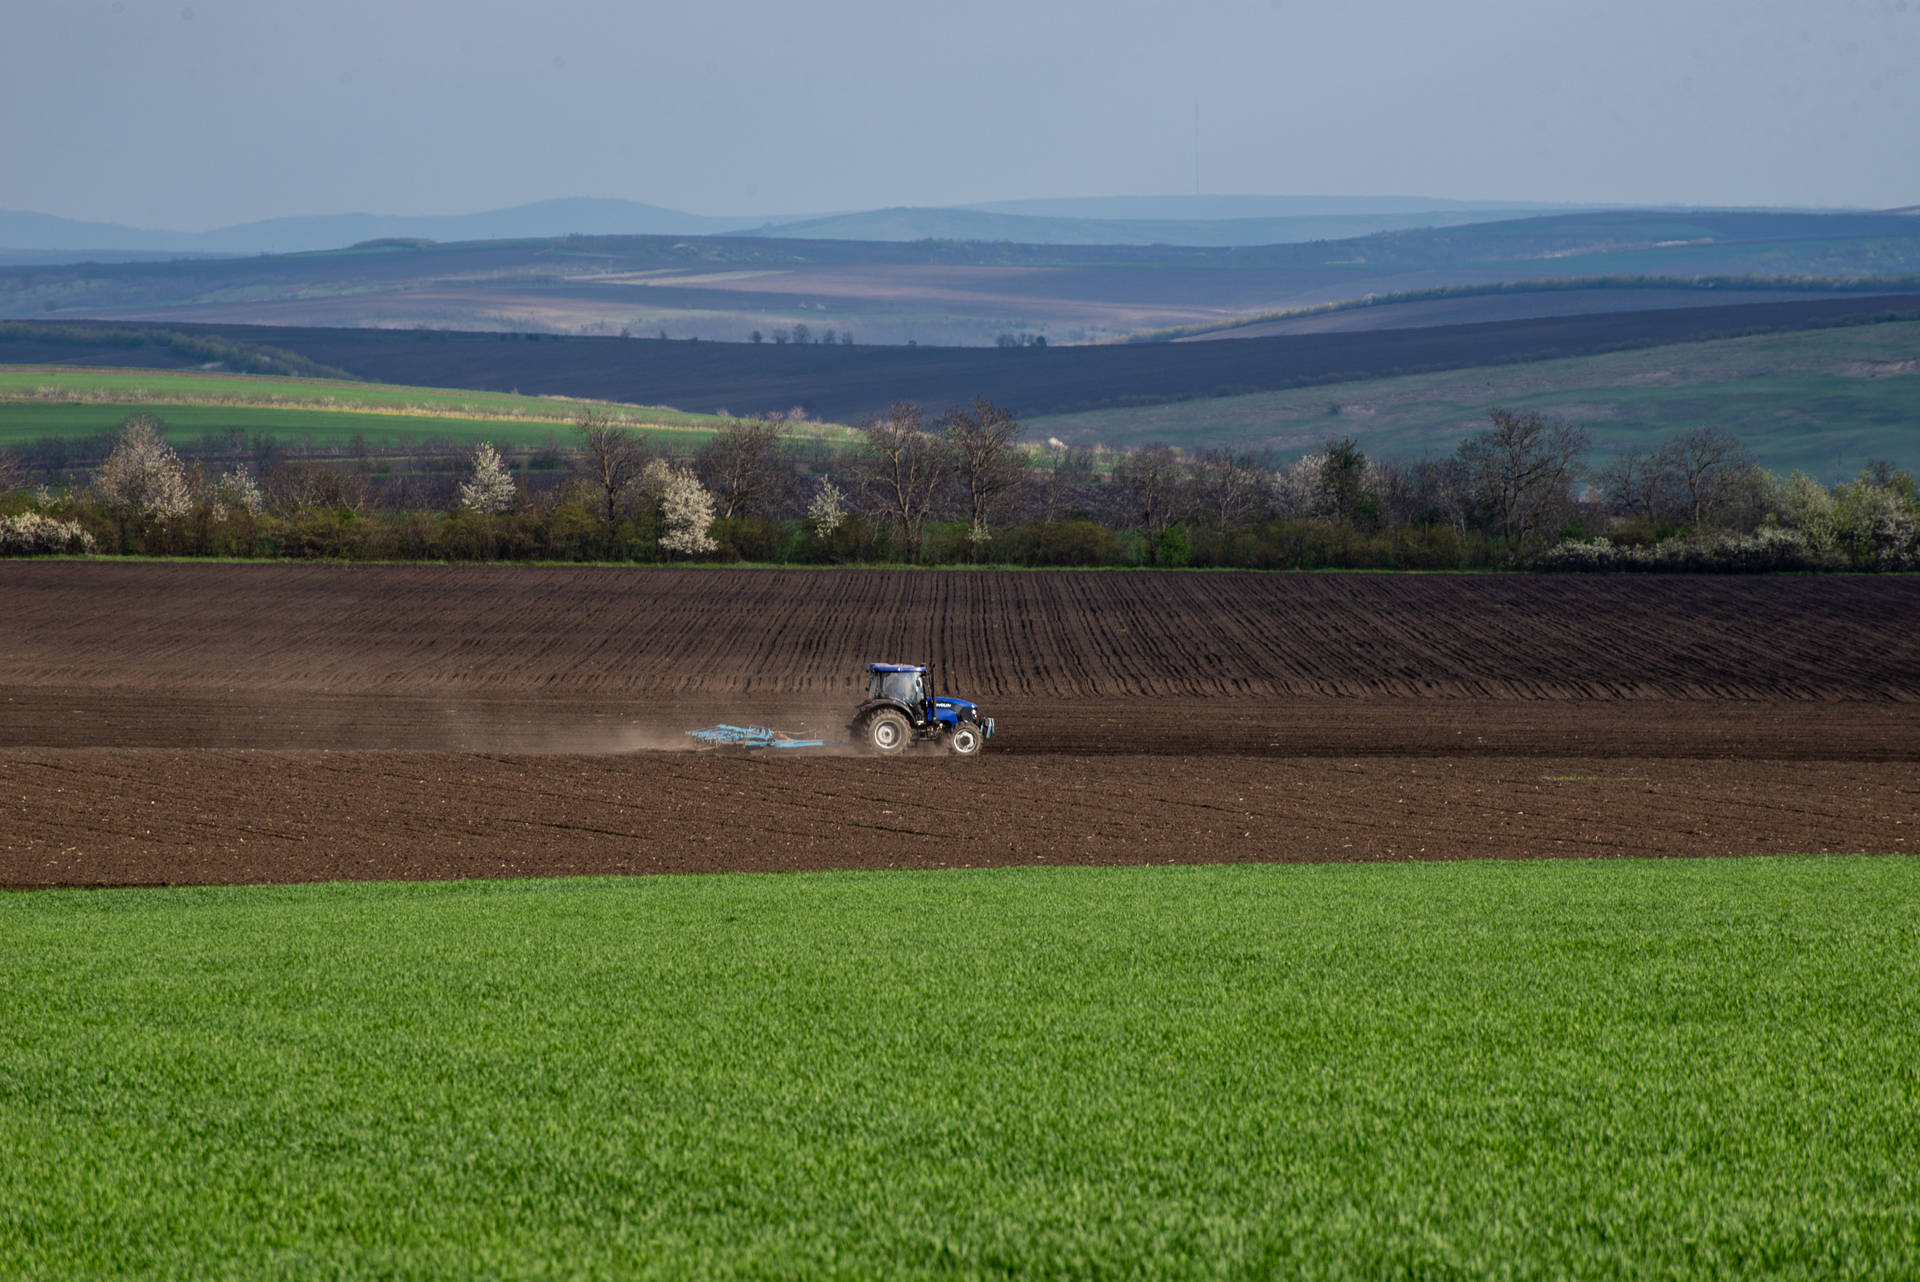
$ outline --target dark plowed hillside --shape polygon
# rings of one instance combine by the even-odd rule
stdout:
[[[820,418],[849,422],[905,399],[940,408],[984,396],[1027,416],[1283,389],[1339,381],[1538,360],[1763,332],[1799,330],[1920,314],[1920,297],[1891,295],[1680,308],[1344,333],[1307,334],[1216,342],[1022,348],[786,345],[547,337],[535,342],[492,333],[238,325],[172,325],[168,327],[281,348],[367,379],[417,385],[579,396],[705,410],[759,411],[801,405]],[[84,360],[89,348],[69,345],[65,357],[43,343],[0,344],[0,363]]]
[[[782,695],[844,700],[866,660],[932,660],[950,687],[984,698],[1249,699],[1276,697],[1625,701],[1920,701],[1920,578],[1314,576],[1150,573],[759,572],[473,567],[18,563],[0,566],[0,687],[41,689],[511,695],[682,700],[687,695]]]

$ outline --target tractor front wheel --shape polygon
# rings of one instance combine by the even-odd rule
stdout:
[[[978,755],[984,744],[984,736],[980,726],[967,721],[961,721],[954,726],[947,736],[948,748],[954,755],[968,757]]]
[[[893,709],[881,709],[868,716],[864,728],[864,738],[867,745],[873,752],[884,755],[895,755],[905,750],[911,740],[911,726],[905,716]]]

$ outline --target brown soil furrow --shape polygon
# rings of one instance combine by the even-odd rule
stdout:
[[[981,703],[1001,727],[987,750],[996,756],[1057,753],[1275,756],[1714,756],[1771,759],[1920,761],[1920,716],[1905,702],[1590,700],[1167,698],[1000,699],[981,695]],[[670,698],[489,696],[274,693],[0,686],[0,741],[18,746],[387,749],[581,753],[692,747],[683,731],[719,721],[763,723],[831,739],[841,739],[856,690],[835,700],[679,694]]]
[[[997,864],[1913,850],[1920,810],[1920,579],[1851,577],[1742,579],[707,571],[0,562],[0,883],[18,886]],[[1001,728],[981,761],[644,750],[691,747],[684,731],[724,719],[839,738],[870,659],[935,661],[944,690],[978,699]]]
[[[938,657],[955,685],[991,695],[1044,697],[1368,697],[1539,699],[1603,698],[1920,701],[1920,581],[1909,578],[1648,578],[763,572],[383,566],[19,565],[0,566],[0,683],[335,691],[610,694],[827,693],[846,689],[864,659]]]
[[[962,773],[938,763],[724,759],[530,757],[435,754],[12,749],[0,751],[0,884],[12,886],[215,882],[1020,863],[1739,854],[1864,850],[1914,853],[1918,837],[1912,769],[1901,764],[1726,762],[1666,759],[1624,763],[1654,783],[1608,781],[1621,761],[1505,758],[1447,761],[1376,758],[1359,761],[1129,758],[984,759]],[[939,812],[882,815],[883,799],[939,793]],[[55,792],[36,787],[51,768],[80,783]],[[1545,773],[1577,776],[1545,786]],[[927,822],[936,813],[966,820]]]

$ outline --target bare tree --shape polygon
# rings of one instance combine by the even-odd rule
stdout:
[[[1405,464],[1375,458],[1369,461],[1367,472],[1367,485],[1376,502],[1380,521],[1383,527],[1391,529],[1414,524],[1424,509],[1426,496],[1422,491],[1421,477],[1415,469]]]
[[[785,433],[781,425],[766,420],[736,420],[719,430],[696,456],[696,469],[716,499],[722,519],[732,519],[771,505],[777,498],[777,493],[792,476],[792,468],[781,449]]]
[[[950,450],[955,476],[967,495],[970,543],[973,559],[982,559],[996,509],[1028,480],[1029,462],[1017,448],[1022,428],[1012,413],[978,397],[970,410],[955,408],[943,414],[938,424]]]
[[[1708,426],[1685,430],[1661,449],[1659,458],[1672,471],[1678,491],[1691,512],[1693,526],[1698,527],[1715,515],[1723,491],[1730,480],[1753,465],[1753,457],[1732,434],[1718,427]]]
[[[611,417],[600,411],[590,410],[582,414],[575,428],[579,443],[579,468],[587,483],[601,497],[603,521],[610,532],[617,522],[620,509],[645,468],[649,453],[631,430],[612,424]]]
[[[1589,445],[1586,433],[1563,422],[1547,420],[1539,414],[1497,409],[1491,412],[1491,428],[1462,442],[1457,453],[1467,468],[1472,488],[1513,556],[1571,501],[1570,487],[1581,471],[1579,457]]]
[[[1222,532],[1243,527],[1258,518],[1265,506],[1269,475],[1268,461],[1255,453],[1219,448],[1202,451],[1193,463],[1194,504],[1199,520]]]
[[[1085,499],[1096,478],[1093,450],[1079,446],[1067,446],[1062,442],[1050,441],[1058,450],[1040,488],[1039,516],[1043,522],[1051,523],[1059,519],[1063,513],[1085,506]]]
[[[1411,480],[1417,499],[1446,522],[1457,535],[1465,536],[1475,512],[1476,504],[1473,475],[1467,464],[1458,455],[1435,460],[1423,460],[1413,466]]]
[[[329,508],[358,511],[366,507],[368,499],[367,478],[361,473],[337,471],[313,460],[298,460],[278,466],[266,477],[265,489],[270,507],[283,512]]]
[[[1175,521],[1184,504],[1187,474],[1184,461],[1172,447],[1159,443],[1128,452],[1114,466],[1115,483],[1127,500],[1135,521],[1147,540],[1150,563],[1157,564],[1159,538]]]
[[[26,469],[11,452],[0,452],[0,497],[4,497],[11,492],[24,486],[26,482]]]
[[[918,561],[926,522],[930,517],[941,486],[950,471],[950,454],[945,442],[923,430],[921,408],[913,402],[895,403],[885,415],[868,421],[859,427],[863,437],[854,457],[855,472],[870,501],[898,531],[903,553],[910,561]]]
[[[1664,462],[1664,451],[1656,452],[1635,446],[1621,451],[1597,474],[1602,497],[1614,511],[1655,523],[1663,519],[1670,509],[1674,478]]]

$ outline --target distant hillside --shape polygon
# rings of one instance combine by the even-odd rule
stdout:
[[[1422,196],[1341,196],[1167,195],[1043,198],[971,203],[962,208],[1046,218],[1161,221],[1253,219],[1339,215],[1391,215],[1436,212],[1479,212],[1483,218],[1494,216],[1488,211],[1567,212],[1587,206],[1520,201],[1460,200]]]
[[[1920,271],[1920,219],[1894,215],[1610,211],[1524,218],[1308,243],[1241,247],[1026,244],[955,240],[865,241],[738,236],[601,236],[435,243],[393,237],[358,250],[182,262],[48,265],[0,269],[0,315],[53,321],[81,317],[223,324],[454,329],[747,340],[757,332],[770,343],[799,334],[865,343],[983,346],[1034,334],[1055,345],[1104,341],[1154,330],[1195,331],[1332,302],[1528,281],[1665,278],[1683,294],[1708,277],[1734,302],[1737,290],[1901,292]],[[1492,299],[1455,308],[1446,320],[1462,323],[1519,314],[1513,303]],[[1686,307],[1720,298],[1674,299]]]
[[[34,213],[0,210],[0,249],[46,251],[137,251],[149,253],[243,254],[284,253],[337,249],[371,239],[412,238],[445,241],[546,238],[568,235],[707,235],[764,226],[768,219],[709,217],[623,200],[570,197],[466,215],[394,216],[355,213],[267,219],[196,233],[135,228],[117,224],[81,222]]]
[[[1920,273],[1884,278],[1881,287],[1862,289],[1847,278],[1716,276],[1608,276],[1462,285],[1392,294],[1377,294],[1210,325],[1144,332],[1130,337],[1129,342],[1200,342],[1304,334],[1382,330],[1545,317],[1773,302],[1794,302],[1847,294],[1898,293],[1920,288]]]
[[[1358,235],[1395,228],[1433,226],[1534,212],[1547,206],[1426,200],[1422,198],[1124,197],[1088,200],[1014,202],[1004,207],[872,211],[829,215],[706,216],[620,199],[563,198],[471,214],[410,216],[355,213],[273,218],[193,233],[61,218],[33,212],[0,210],[0,262],[129,261],[142,256],[292,253],[339,249],[377,238],[455,241],[546,239],[563,236],[791,234],[814,238],[913,240],[928,238],[1006,240],[1037,244],[1148,244],[1221,245],[1274,243]],[[1065,208],[1107,212],[1062,213]]]
[[[1405,459],[1443,456],[1469,433],[1483,430],[1494,407],[1534,411],[1573,422],[1592,436],[1596,460],[1630,446],[1652,446],[1686,429],[1714,425],[1735,434],[1771,470],[1801,469],[1828,483],[1853,476],[1873,457],[1920,472],[1920,321],[1898,321],[1643,347],[1618,352],[1460,369],[1036,418],[1027,425],[1032,436],[1120,446],[1163,442],[1194,448],[1228,445],[1289,460],[1335,436],[1352,434],[1369,453]]]
[[[621,199],[564,198],[469,214],[419,216],[354,213],[273,218],[193,233],[62,218],[35,212],[0,210],[0,261],[125,261],[140,255],[293,253],[338,249],[375,239],[423,239],[443,242],[542,239],[573,235],[603,236],[751,234],[833,239],[903,241],[930,239],[1053,245],[1255,246],[1341,239],[1377,233],[1592,211],[1573,206],[1413,197],[1162,196],[1045,199],[988,203],[949,208],[901,208],[821,214],[706,216]],[[1629,211],[1656,218],[1673,211]]]
[[[69,250],[31,250],[0,248],[0,268],[19,267],[40,267],[89,262],[96,263],[153,262],[195,258],[229,257],[234,255],[211,254],[180,251],[157,251],[93,248]]]
[[[1133,219],[1039,216],[970,208],[910,208],[904,207],[784,223],[759,233],[774,237],[874,241],[952,240],[978,242],[1009,242],[1034,245],[1112,245],[1253,246],[1344,239],[1392,230],[1450,226],[1528,215],[1528,209],[1457,210],[1295,215],[1240,218]]]
[[[1457,368],[1498,365],[1669,343],[1870,322],[1889,316],[1920,319],[1920,295],[1877,299],[1841,299],[1552,318],[1349,334],[1327,334],[1222,342],[1007,349],[692,343],[641,339],[563,338],[404,330],[253,327],[175,327],[293,353],[368,381],[594,398],[706,412],[762,413],[800,406],[813,418],[848,423],[904,398],[941,408],[985,395],[1025,416],[1147,405]],[[90,359],[85,343],[39,342],[28,335],[16,342],[0,341],[0,364],[43,364]]]

